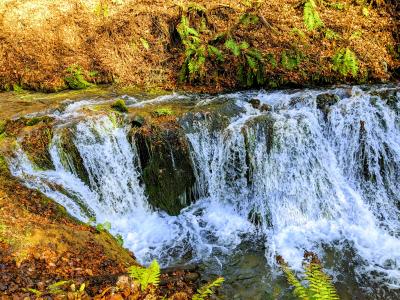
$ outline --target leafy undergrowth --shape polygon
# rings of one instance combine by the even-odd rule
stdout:
[[[313,0],[300,1],[296,0],[184,1],[165,0],[161,1],[125,0],[52,1],[42,0],[3,0],[0,4],[0,87],[5,90],[14,90],[16,94],[25,89],[55,91],[66,88],[84,88],[94,83],[112,83],[118,85],[170,89],[182,88],[190,90],[217,91],[248,86],[277,87],[291,85],[335,83],[340,82],[383,82],[399,77],[399,37],[398,1],[368,0],[319,1]]]
[[[158,263],[154,260],[149,267],[133,266],[128,269],[128,274],[118,276],[114,285],[105,284],[98,292],[94,293],[88,289],[90,284],[88,281],[78,284],[71,280],[64,280],[56,282],[46,287],[42,287],[41,289],[25,288],[24,291],[32,295],[37,299],[45,299],[49,297],[56,299],[74,299],[78,300],[91,299],[114,299],[112,300],[127,299],[135,300],[144,299],[187,300],[191,299],[196,300],[205,300],[215,293],[217,288],[224,282],[224,278],[218,278],[212,282],[206,284],[194,292],[191,286],[188,286],[185,281],[189,274],[181,269],[169,274],[161,274],[160,267]]]

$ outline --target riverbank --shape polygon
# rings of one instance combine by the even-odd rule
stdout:
[[[283,1],[200,1],[195,4],[189,2],[128,0],[124,1],[101,0],[95,1],[5,0],[0,5],[0,89],[19,91],[23,89],[52,92],[70,88],[74,89],[85,88],[92,84],[108,83],[118,86],[135,86],[144,89],[184,90],[214,92],[232,89],[254,87],[274,88],[288,86],[322,85],[336,83],[359,83],[384,82],[399,79],[399,33],[398,8],[390,1],[386,4],[374,5],[361,1],[328,2],[287,0]]]

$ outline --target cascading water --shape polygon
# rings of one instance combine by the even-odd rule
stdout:
[[[357,260],[355,271],[356,280],[364,287],[372,282],[379,286],[390,287],[394,296],[400,287],[400,213],[400,148],[399,87],[377,87],[366,91],[358,87],[350,89],[336,89],[325,91],[278,92],[249,92],[221,96],[216,98],[229,98],[241,111],[230,117],[228,126],[214,126],[211,114],[181,122],[190,146],[190,155],[195,169],[197,201],[183,210],[179,216],[169,216],[165,213],[155,211],[148,205],[140,174],[141,170],[137,151],[128,138],[129,125],[120,125],[112,118],[103,115],[83,118],[73,126],[73,142],[89,175],[86,184],[63,157],[58,135],[59,127],[68,126],[71,107],[60,117],[60,124],[55,133],[50,151],[55,170],[43,171],[33,167],[22,151],[11,163],[12,173],[24,179],[27,185],[39,189],[65,206],[74,215],[84,220],[93,214],[98,222],[111,221],[113,233],[119,233],[124,237],[125,243],[144,264],[155,257],[165,264],[199,261],[213,261],[221,264],[220,272],[224,273],[224,264],[229,264],[229,257],[250,242],[264,251],[268,266],[274,267],[276,254],[281,255],[294,269],[300,269],[304,250],[316,252],[323,260],[329,260],[328,248],[345,252],[349,247]],[[337,96],[337,101],[325,112],[317,108],[317,96],[326,93]],[[248,101],[254,97],[271,108],[268,112],[253,108]],[[391,103],[381,97],[381,91],[392,91]],[[333,267],[330,272],[339,282],[341,269]],[[215,100],[209,98],[197,103],[198,108]],[[170,101],[167,97],[155,102]]]

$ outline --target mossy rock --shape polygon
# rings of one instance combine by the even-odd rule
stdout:
[[[90,186],[89,175],[86,169],[82,158],[74,142],[74,127],[67,127],[61,129],[59,133],[59,138],[57,141],[58,143],[59,155],[64,168],[74,174],[82,180],[86,185]]]
[[[181,209],[189,205],[194,199],[192,188],[195,182],[194,173],[190,158],[189,150],[189,146],[184,133],[176,121],[168,120],[164,123],[159,123],[147,124],[139,128],[133,128],[130,133],[133,142],[138,150],[142,172],[142,178],[145,185],[145,190],[151,205],[156,208],[163,210],[171,215],[178,215]]]
[[[123,99],[119,99],[115,101],[111,106],[111,108],[119,112],[124,113],[128,112],[128,109],[126,105],[124,100]]]
[[[325,93],[326,94],[321,94],[317,96],[316,101],[317,108],[322,111],[325,117],[329,114],[331,107],[332,106],[338,102],[340,101],[340,100],[339,96],[335,94]]]
[[[49,150],[49,147],[53,137],[53,131],[52,124],[41,123],[37,125],[36,124],[35,128],[26,133],[23,137],[21,144],[22,148],[29,158],[38,168],[43,169],[54,169],[54,167]]]
[[[197,131],[196,124],[199,123],[203,123],[211,132],[220,131],[224,129],[229,125],[232,118],[236,117],[245,112],[244,108],[237,105],[234,100],[230,99],[218,99],[209,104],[202,106],[197,107],[189,112],[183,115],[180,119],[180,123],[187,133],[193,132]]]

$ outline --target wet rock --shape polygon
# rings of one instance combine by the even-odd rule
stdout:
[[[165,211],[171,215],[178,215],[181,209],[189,205],[194,199],[192,188],[195,182],[194,172],[191,162],[189,151],[189,146],[184,133],[182,129],[173,117],[158,122],[154,122],[145,125],[139,128],[133,128],[130,133],[131,140],[135,145],[139,155],[140,163],[142,170],[142,179],[145,184],[145,189],[150,204],[154,207]]]
[[[143,116],[139,115],[134,115],[133,117],[132,115],[130,122],[133,128],[134,127],[139,127],[143,126],[145,122],[145,118]]]
[[[334,94],[324,93],[326,94],[321,94],[317,96],[316,101],[317,108],[322,111],[325,117],[329,114],[330,110],[330,107],[335,104],[340,100],[339,96],[338,96]]]
[[[248,102],[252,105],[253,108],[258,109],[260,106],[260,100],[258,99],[252,99]]]
[[[61,160],[62,165],[63,164],[64,168],[74,174],[78,177],[85,183],[89,186],[90,185],[88,173],[84,165],[83,159],[82,159],[78,150],[75,145],[74,140],[73,142],[74,136],[74,131],[73,127],[68,127],[66,128],[62,128],[59,134],[58,144],[59,153]]]
[[[49,150],[49,146],[51,142],[53,136],[53,132],[52,125],[48,123],[39,123],[32,129],[26,132],[23,137],[21,144],[22,148],[29,158],[38,168],[43,169],[54,169],[54,167]]]
[[[263,104],[262,106],[261,104],[260,111],[264,112],[271,111],[272,111],[272,106],[271,106],[267,104]]]
[[[207,129],[213,132],[216,131],[221,131],[229,125],[231,119],[240,115],[240,114],[245,112],[244,108],[238,106],[233,100],[229,99],[219,99],[221,100],[216,100],[209,104],[202,106],[198,107],[180,118],[179,122],[185,130],[187,132],[195,132],[199,130],[198,124],[202,123],[202,125],[207,127]]]
[[[383,89],[385,90],[380,90],[372,92],[371,94],[372,96],[376,96],[378,97],[387,104],[390,108],[395,110],[399,110],[400,89]]]

